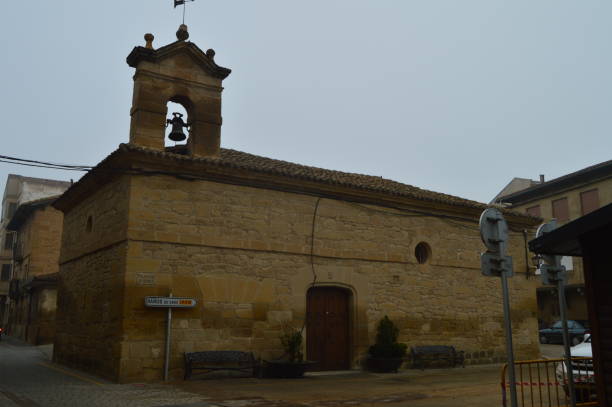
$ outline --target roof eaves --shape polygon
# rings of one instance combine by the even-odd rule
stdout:
[[[528,188],[499,198],[499,200],[505,202],[513,204],[520,203],[534,199],[565,189],[574,185],[592,181],[596,181],[607,176],[612,176],[612,159],[574,172]]]

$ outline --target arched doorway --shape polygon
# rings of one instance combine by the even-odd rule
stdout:
[[[307,359],[318,362],[312,370],[342,370],[350,368],[350,356],[349,315],[350,291],[335,287],[313,287],[308,290],[307,297]]]

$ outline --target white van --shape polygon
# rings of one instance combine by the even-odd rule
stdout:
[[[572,357],[572,372],[577,402],[584,402],[593,401],[596,394],[592,355],[591,338],[591,334],[586,334],[582,343],[570,348],[570,352]],[[556,369],[557,380],[561,383],[565,382],[566,378],[566,372],[565,363],[559,363]],[[564,391],[568,394],[568,388],[564,383]]]

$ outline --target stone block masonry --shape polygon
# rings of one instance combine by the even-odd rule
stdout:
[[[182,378],[183,352],[213,349],[251,350],[263,359],[282,356],[279,336],[284,324],[303,325],[306,311],[306,294],[313,281],[312,263],[317,277],[317,284],[345,287],[351,291],[351,365],[357,367],[375,336],[376,322],[386,314],[400,326],[400,340],[410,345],[451,344],[468,353],[468,363],[498,362],[504,357],[500,280],[480,276],[479,255],[482,248],[476,223],[459,224],[434,217],[407,217],[392,209],[322,198],[315,221],[314,258],[309,257],[315,197],[276,191],[202,181],[182,181],[169,177],[133,177],[107,189],[120,192],[129,184],[129,208],[124,214],[127,239],[109,248],[94,250],[62,265],[64,299],[60,308],[74,310],[70,316],[63,314],[63,336],[58,339],[58,360],[92,369],[123,382],[160,379],[164,345],[165,311],[145,308],[143,300],[146,295],[169,295],[193,297],[199,301],[197,308],[174,311],[171,377]],[[518,275],[510,281],[516,346],[519,357],[532,358],[538,353],[534,281]],[[66,217],[76,224],[85,224],[85,216],[107,211],[110,202],[92,197],[89,211],[77,211]],[[512,234],[512,252],[517,270],[523,267],[522,234]],[[425,242],[431,247],[431,257],[426,264],[418,264],[413,253],[418,242]],[[115,199],[124,200],[122,193],[115,192]]]

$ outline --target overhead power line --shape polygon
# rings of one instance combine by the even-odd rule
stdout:
[[[34,160],[20,158],[16,157],[0,155],[0,162],[19,165],[36,167],[43,168],[59,169],[64,170],[87,171],[91,170],[94,166],[81,165],[65,164]]]

